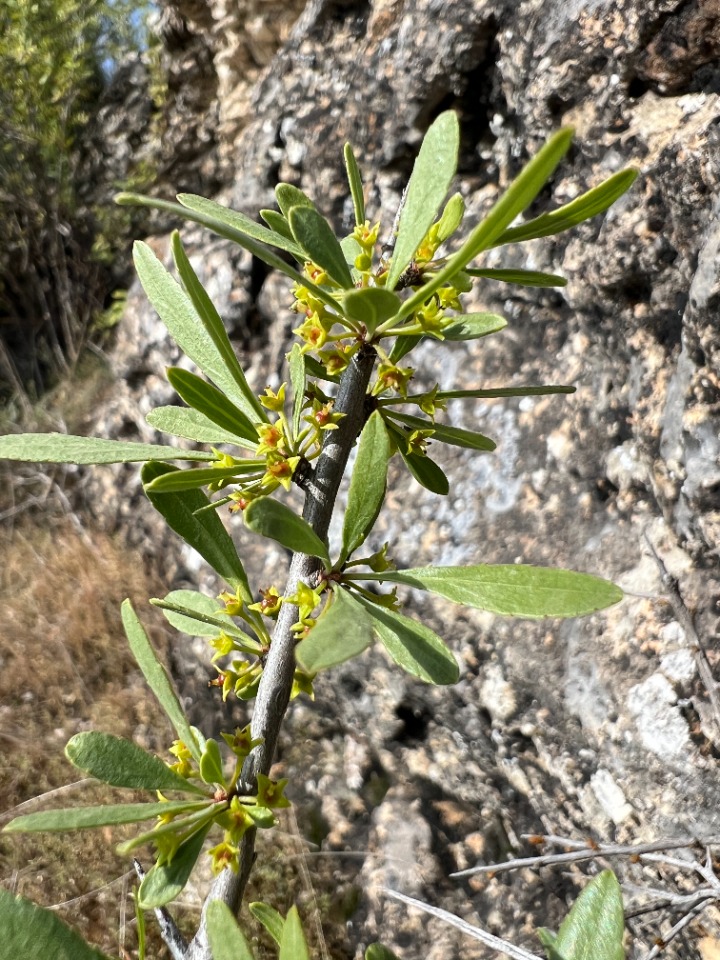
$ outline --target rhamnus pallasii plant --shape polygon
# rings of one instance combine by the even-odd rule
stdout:
[[[273,828],[277,810],[287,806],[286,781],[269,777],[281,724],[291,698],[312,694],[314,677],[380,643],[398,667],[424,683],[454,684],[460,675],[455,655],[444,639],[404,611],[398,588],[413,587],[470,607],[514,617],[577,617],[619,602],[622,591],[605,580],[579,572],[519,565],[403,568],[390,543],[372,554],[363,549],[385,500],[388,462],[397,456],[419,484],[441,497],[449,493],[449,480],[430,454],[431,445],[446,443],[490,455],[496,443],[480,433],[448,426],[443,417],[448,400],[572,393],[572,387],[551,385],[463,390],[443,382],[420,392],[413,390],[412,350],[425,339],[437,348],[498,333],[507,322],[495,313],[463,313],[462,299],[477,278],[535,286],[563,286],[562,277],[533,271],[484,269],[481,256],[491,248],[556,234],[604,211],[634,182],[634,170],[621,171],[565,206],[512,227],[537,196],[571,145],[572,129],[562,129],[544,145],[479,225],[464,227],[464,198],[457,192],[443,205],[456,171],[459,137],[457,115],[446,111],[432,124],[420,149],[389,244],[379,248],[380,225],[367,219],[359,169],[349,144],[344,152],[356,223],[351,233],[339,240],[311,198],[290,183],[275,188],[279,210],[260,211],[265,226],[207,199],[181,194],[178,205],[125,194],[117,201],[155,206],[204,225],[286,275],[292,283],[297,340],[288,354],[289,382],[254,396],[216,310],[193,270],[177,233],[171,238],[178,283],[143,242],[135,244],[135,264],[148,298],[197,372],[171,366],[166,376],[184,404],[157,408],[146,418],[157,430],[198,443],[194,449],[51,434],[0,437],[0,458],[82,464],[141,461],[145,493],[173,530],[206,560],[225,586],[217,600],[183,589],[154,602],[178,631],[208,638],[218,695],[255,701],[252,723],[211,740],[189,722],[132,606],[126,601],[121,612],[129,643],[141,669],[178,734],[164,761],[124,739],[102,732],[82,732],[67,743],[67,758],[84,773],[114,786],[148,790],[148,802],[46,811],[18,817],[5,826],[6,832],[71,830],[146,822],[149,826],[119,848],[126,854],[151,841],[157,857],[136,891],[139,928],[145,911],[156,911],[175,958],[245,958],[251,955],[234,922],[253,861],[256,831]],[[294,553],[287,583],[251,583],[219,514],[222,509]],[[187,946],[162,908],[180,893],[200,856],[210,856],[216,877],[197,936]],[[51,938],[74,937],[55,917],[7,894],[0,899],[0,916],[16,938]],[[282,960],[301,960],[307,953],[295,910],[284,919],[267,905],[252,909],[278,941]],[[338,552],[329,550],[327,535],[341,479],[357,443]],[[622,909],[611,947],[593,946],[595,960],[618,960]],[[293,483],[306,495],[301,516],[282,501]],[[576,960],[582,955],[546,936],[552,957]],[[75,945],[76,960],[99,954]],[[373,946],[375,958],[391,954]]]

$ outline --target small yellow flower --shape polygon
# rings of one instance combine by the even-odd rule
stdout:
[[[257,426],[257,430],[260,441],[256,449],[257,456],[262,456],[268,453],[278,450],[278,448],[287,446],[284,433],[282,423],[277,422],[274,424],[261,424]]]
[[[321,602],[321,591],[311,588],[299,580],[295,594],[286,598],[287,603],[295,604],[299,609],[299,615],[300,621],[304,622]]]
[[[269,387],[267,387],[264,394],[259,396],[258,398],[263,407],[274,412],[280,412],[284,409],[286,386],[284,382],[276,393]]]
[[[249,609],[259,612],[264,615],[270,617],[275,617],[279,611],[284,599],[279,593],[276,587],[272,586],[266,589],[259,589],[262,599],[255,603],[249,605]]]
[[[414,368],[403,368],[389,362],[384,362],[379,365],[376,388],[373,392],[377,394],[389,389],[394,390],[403,397],[407,396],[407,390],[408,384],[414,373]]]
[[[239,868],[239,848],[226,840],[224,840],[214,847],[207,851],[212,858],[212,871],[215,876],[228,867],[236,874]]]
[[[256,746],[263,742],[263,738],[253,738],[251,732],[250,723],[243,728],[236,728],[234,734],[221,733],[221,735],[230,749],[238,758],[242,759],[248,755],[252,750]]]
[[[288,782],[287,777],[277,781],[272,780],[263,774],[259,772],[257,779],[258,792],[257,801],[259,805],[273,809],[286,808],[291,806],[289,799],[284,796],[284,790]]]

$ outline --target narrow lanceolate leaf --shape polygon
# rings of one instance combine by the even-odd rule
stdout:
[[[287,356],[293,393],[292,434],[296,439],[300,431],[301,418],[305,397],[306,371],[306,356],[302,351],[299,344],[295,343]]]
[[[47,960],[111,960],[108,956],[90,945],[77,933],[60,920],[54,912],[35,905],[30,901],[0,887],[0,928],[2,939],[2,957],[14,960],[33,960],[38,957]]]
[[[519,397],[564,394],[571,394],[576,392],[576,388],[568,385],[543,385],[531,386],[524,386],[504,388],[495,388],[471,390],[440,391],[435,395],[437,399],[466,399],[470,398],[483,399],[494,399],[506,397]]]
[[[406,445],[402,440],[398,451],[411,474],[418,483],[433,493],[444,496],[449,493],[449,481],[443,470],[432,460],[427,456],[406,452]]]
[[[422,340],[422,336],[409,335],[411,336],[397,336],[389,358],[391,363],[397,363],[413,349]]]
[[[293,906],[289,910],[284,923],[279,953],[278,960],[309,960],[309,954],[297,908]]]
[[[223,322],[210,298],[197,277],[183,248],[179,234],[175,231],[172,237],[172,250],[178,273],[205,329],[224,361],[228,372],[235,382],[245,402],[238,406],[251,421],[267,421],[267,414],[250,387],[233,349]]]
[[[484,451],[493,451],[496,447],[494,441],[478,433],[437,423],[423,418],[399,413],[394,410],[390,411],[388,407],[384,407],[385,412],[397,421],[413,430],[433,430],[432,440],[446,443],[450,445]]]
[[[165,519],[170,527],[190,546],[198,552],[224,581],[236,589],[240,589],[246,602],[254,602],[244,569],[231,538],[215,511],[205,509],[212,503],[201,490],[188,490],[171,493],[155,493],[148,489],[151,483],[159,477],[173,471],[171,467],[161,464],[146,464],[140,475],[149,500]]]
[[[215,637],[222,630],[233,635],[240,633],[231,617],[224,612],[224,607],[215,599],[193,590],[177,590],[169,592],[162,601],[150,601],[156,606],[161,608],[165,617],[174,628],[181,632],[192,636]]]
[[[623,590],[608,581],[591,575],[566,570],[522,565],[477,565],[464,567],[427,567],[369,575],[367,579],[395,582],[426,590],[460,604],[503,615],[531,618],[582,616],[618,603],[623,597]]]
[[[371,617],[374,631],[394,662],[412,675],[426,682],[438,685],[455,684],[459,678],[459,668],[454,656],[439,636],[422,624],[410,618],[362,600],[363,605]]]
[[[623,948],[624,920],[621,890],[613,871],[605,870],[591,881],[575,902],[552,943],[552,947],[560,957],[570,960],[624,960],[625,954]]]
[[[160,703],[182,742],[186,745],[198,763],[200,760],[200,750],[165,668],[160,662],[152,647],[145,631],[135,613],[129,600],[125,600],[121,607],[122,620],[132,652],[148,684]]]
[[[246,440],[238,436],[236,432],[224,430],[208,418],[194,409],[175,406],[161,406],[149,412],[146,416],[146,421],[156,429],[165,433],[197,442],[213,444],[226,443],[253,450],[257,447],[257,441]]]
[[[254,956],[231,911],[225,903],[219,900],[213,900],[208,905],[206,915],[208,937],[214,960],[254,960]]]
[[[282,503],[269,497],[264,498],[251,502],[244,512],[245,521],[248,528],[262,536],[274,540],[291,551],[304,553],[322,559],[329,568],[330,564],[327,546],[304,519]]]
[[[342,663],[360,654],[371,644],[373,637],[373,624],[370,617],[360,603],[356,600],[343,588],[334,586],[332,599],[316,624],[296,648],[296,659],[301,668],[311,675]]]
[[[311,282],[298,271],[286,263],[284,259],[261,242],[217,219],[204,213],[193,211],[178,204],[149,197],[128,193],[123,193],[116,196],[115,201],[121,205],[137,205],[166,211],[201,224],[219,236],[238,244],[260,260],[311,290],[323,302],[337,310],[339,306],[327,291]],[[218,381],[215,377],[211,377],[228,395],[232,397],[225,384]],[[190,357],[189,351],[183,347],[184,352]],[[201,366],[205,373],[209,375],[207,370]]]
[[[344,158],[348,182],[353,203],[356,226],[362,226],[365,221],[365,211],[363,187],[361,175],[352,147],[349,142],[344,145]]]
[[[148,910],[163,906],[171,901],[181,893],[188,881],[193,868],[201,852],[204,841],[209,829],[209,824],[195,833],[181,844],[170,863],[160,867],[154,866],[143,879],[138,892],[139,904],[142,909]]]
[[[250,419],[218,389],[193,373],[177,367],[169,367],[167,371],[168,380],[178,394],[188,405],[202,414],[226,431],[233,432],[238,436],[251,442],[258,440],[257,430]]]
[[[78,464],[105,464],[112,463],[180,460],[197,460],[206,461],[214,459],[214,454],[204,451],[190,451],[172,447],[138,443],[134,443],[49,433],[8,435],[0,437],[0,458],[21,461]]]
[[[341,566],[365,540],[375,523],[385,496],[388,461],[392,453],[392,444],[380,413],[375,410],[368,420],[361,433],[349,489],[347,506],[344,519],[341,556],[338,562]]]
[[[222,223],[248,237],[289,252],[298,259],[302,259],[302,253],[295,242],[287,237],[282,231],[277,231],[264,227],[242,213],[231,209],[214,201],[193,194],[179,194],[177,198],[183,207]]]
[[[490,313],[474,313],[459,316],[454,319],[453,323],[442,329],[442,336],[449,341],[464,341],[478,339],[500,331],[507,326],[507,320],[502,316]]]
[[[160,790],[178,790],[205,793],[202,789],[184,779],[172,770],[161,760],[128,740],[105,733],[91,731],[75,735],[66,743],[65,754],[74,766],[101,781],[110,785],[135,789]]]
[[[136,270],[148,298],[175,341],[186,356],[235,403],[243,408],[247,403],[247,395],[239,387],[232,372],[228,369],[228,362],[211,338],[191,299],[168,272],[147,244],[137,241],[132,248]]]
[[[305,206],[296,206],[289,211],[288,220],[295,239],[311,261],[323,269],[331,279],[346,289],[353,287],[353,281],[342,248],[327,220],[314,208]]]
[[[150,483],[146,488],[146,492],[165,493],[195,489],[214,483],[224,482],[242,477],[248,473],[258,473],[262,476],[263,470],[257,461],[249,460],[243,463],[228,467],[216,467],[174,471],[160,476]]]
[[[253,902],[249,904],[249,909],[254,918],[262,924],[278,945],[281,942],[284,923],[283,917],[277,910],[265,903],[261,902]]]
[[[394,316],[398,311],[402,302],[397,294],[380,287],[367,287],[354,290],[345,295],[342,301],[343,312],[347,318],[365,326],[368,334],[372,336],[379,325]]]
[[[278,183],[275,188],[275,193],[278,204],[284,217],[289,220],[290,211],[295,207],[305,207],[311,209],[317,209],[313,201],[301,190],[293,185],[285,183]]]
[[[387,289],[392,290],[412,259],[432,224],[443,200],[447,194],[456,171],[459,145],[459,128],[457,116],[453,111],[446,111],[437,118],[427,131],[414,165],[408,185],[390,268],[386,283]]]
[[[588,191],[569,203],[551,212],[542,215],[516,227],[504,231],[495,241],[494,245],[524,241],[556,234],[566,230],[605,211],[630,188],[638,175],[638,170],[626,169],[615,174],[596,187]]]
[[[474,277],[495,280],[501,282],[536,287],[563,287],[567,285],[567,280],[561,276],[542,272],[519,269],[479,269],[467,268],[465,272]]]
[[[483,251],[491,247],[514,219],[530,205],[554,171],[570,146],[574,132],[572,128],[565,128],[556,133],[529,162],[493,207],[485,218],[470,234],[456,253],[451,256],[443,267],[405,301],[399,315],[399,319],[409,316],[425,303],[434,292],[450,281]]]
[[[289,224],[284,216],[280,212],[270,209],[261,209],[259,212],[260,217],[265,221],[269,228],[295,244]],[[304,260],[304,254],[299,259]]]
[[[305,366],[307,375],[319,380],[323,380],[329,382],[339,383],[340,379],[339,375],[332,374],[328,373],[324,366],[319,363],[315,358],[305,354]]]
[[[164,815],[185,813],[200,810],[207,806],[207,802],[199,801],[184,801],[182,802],[164,802],[121,804],[117,805],[105,804],[99,806],[83,807],[43,811],[18,817],[11,821],[3,828],[3,832],[14,833],[39,832],[60,832],[95,828],[143,822]]]

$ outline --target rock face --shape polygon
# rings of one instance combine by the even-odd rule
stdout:
[[[522,624],[426,601],[409,605],[449,640],[464,666],[461,682],[452,689],[428,689],[398,674],[374,651],[318,682],[317,701],[294,707],[280,755],[302,815],[323,824],[324,849],[369,852],[332,869],[338,891],[357,884],[363,892],[337,956],[352,956],[378,935],[407,957],[483,956],[482,949],[434,919],[429,924],[382,896],[383,884],[442,905],[538,953],[533,927],[556,924],[576,886],[572,876],[556,871],[468,882],[447,880],[450,871],[528,851],[519,835],[534,832],[625,841],[668,835],[719,835],[718,776],[719,727],[695,654],[669,606],[645,534],[677,578],[717,675],[716,629],[720,535],[720,149],[720,8],[715,0],[571,0],[377,0],[363,3],[312,0],[289,29],[299,4],[209,2],[176,7],[203,50],[217,85],[203,107],[226,187],[219,199],[251,215],[273,203],[272,187],[281,179],[301,186],[338,225],[350,225],[340,148],[350,139],[367,179],[369,211],[389,226],[421,137],[440,110],[457,109],[463,130],[459,182],[471,215],[481,215],[553,129],[571,123],[578,130],[573,148],[536,204],[537,213],[573,197],[628,164],[642,173],[632,190],[606,215],[558,237],[491,252],[486,265],[547,270],[567,276],[568,287],[550,292],[483,282],[466,306],[504,312],[510,323],[501,335],[467,344],[425,345],[412,355],[418,384],[461,388],[529,383],[571,383],[578,388],[573,396],[450,404],[451,423],[481,430],[499,441],[496,454],[438,453],[453,487],[447,499],[434,498],[396,470],[375,546],[388,539],[398,565],[519,561],[572,567],[616,579],[629,592],[626,601],[605,615],[564,623]],[[286,284],[246,256],[191,229],[184,236],[258,388],[279,382],[292,321]],[[124,385],[100,420],[110,434],[153,436],[140,415],[171,396],[161,372],[176,356],[139,292],[134,290],[113,360]],[[168,549],[132,483],[112,498],[96,473],[84,481],[110,527],[138,513],[155,549]],[[261,550],[239,525],[234,530],[255,585],[281,584],[285,557]],[[716,955],[720,927],[711,916],[667,952],[692,960]],[[675,871],[620,866],[626,880],[671,886]],[[188,557],[176,557],[176,576],[210,584]],[[178,668],[190,691],[204,668],[188,660]],[[257,64],[252,84],[240,76],[246,55]],[[657,928],[639,926],[637,943],[650,944]],[[166,255],[165,238],[152,241]]]

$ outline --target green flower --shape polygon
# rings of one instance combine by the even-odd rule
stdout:
[[[275,782],[260,772],[257,778],[258,793],[257,798],[258,805],[269,808],[274,809],[286,808],[291,806],[289,799],[284,796],[284,791],[288,782],[288,778],[284,778]]]

